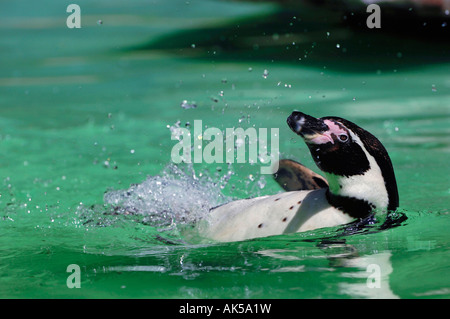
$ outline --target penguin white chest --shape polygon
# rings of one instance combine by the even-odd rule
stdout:
[[[384,179],[380,168],[373,156],[368,153],[360,139],[352,133],[351,134],[353,138],[361,147],[366,157],[369,164],[369,169],[361,175],[343,176],[338,176],[330,173],[326,173],[327,178],[331,192],[343,196],[364,200],[370,203],[377,208],[386,208],[388,204],[389,200]]]
[[[255,238],[311,230],[323,227],[331,227],[350,222],[354,219],[328,204],[325,194],[328,189],[321,189],[313,191],[295,191],[269,196],[240,200],[223,205],[212,210],[207,222],[198,228],[201,236],[220,241],[236,241]]]

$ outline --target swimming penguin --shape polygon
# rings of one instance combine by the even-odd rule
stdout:
[[[325,179],[299,163],[289,160],[281,160],[275,179],[287,192],[274,195],[234,201],[212,209],[206,223],[199,227],[200,235],[219,241],[237,241],[260,237],[306,231],[324,227],[330,227],[349,223],[366,217],[375,211],[392,211],[398,209],[399,199],[396,181],[391,161],[386,150],[379,140],[368,132],[350,121],[337,117],[315,118],[295,110],[287,119],[287,125],[305,141],[317,166],[325,174]]]

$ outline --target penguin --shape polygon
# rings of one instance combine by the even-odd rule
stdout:
[[[286,192],[278,194],[234,201],[211,209],[206,222],[198,226],[200,235],[213,240],[223,242],[240,241],[255,238],[313,230],[318,228],[338,226],[361,220],[376,212],[385,211],[394,211],[400,206],[396,180],[392,163],[386,150],[380,141],[370,133],[348,120],[338,117],[329,117],[316,118],[295,110],[287,119],[287,123],[291,130],[302,138],[306,144],[317,167],[324,173],[323,177],[297,162],[287,159],[279,161],[279,169],[274,175],[275,179]]]

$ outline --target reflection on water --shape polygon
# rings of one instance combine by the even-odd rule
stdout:
[[[284,266],[270,270],[272,272],[306,272],[310,271],[331,272],[338,272],[342,280],[338,284],[338,293],[344,295],[354,298],[374,298],[393,299],[400,298],[392,291],[389,280],[389,277],[393,270],[391,259],[392,253],[388,251],[377,252],[372,254],[365,254],[360,256],[357,249],[352,245],[348,245],[343,241],[340,243],[326,243],[317,245],[320,251],[303,253],[297,250],[281,249],[258,250],[258,254],[265,256],[286,261],[295,261],[295,265]],[[328,259],[329,267],[307,267],[308,260],[322,258]]]
[[[356,268],[357,272],[348,272],[342,273],[342,277],[347,278],[360,278],[364,282],[351,283],[345,282],[341,282],[339,286],[341,293],[350,295],[351,297],[358,298],[374,298],[393,299],[399,298],[392,290],[390,284],[389,277],[393,271],[391,259],[392,253],[387,251],[361,257],[356,257],[346,260],[343,267]]]

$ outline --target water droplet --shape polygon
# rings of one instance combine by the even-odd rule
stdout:
[[[260,189],[262,189],[266,186],[266,182],[264,178],[263,177],[259,180],[258,181],[258,185]]]
[[[196,102],[188,102],[187,100],[183,100],[181,104],[180,105],[181,107],[185,109],[195,108],[198,106],[194,103]]]
[[[191,44],[191,48],[194,48],[192,49],[196,48],[196,45],[195,44]]]
[[[340,44],[338,44],[340,43],[336,44],[336,48],[340,48]]]

